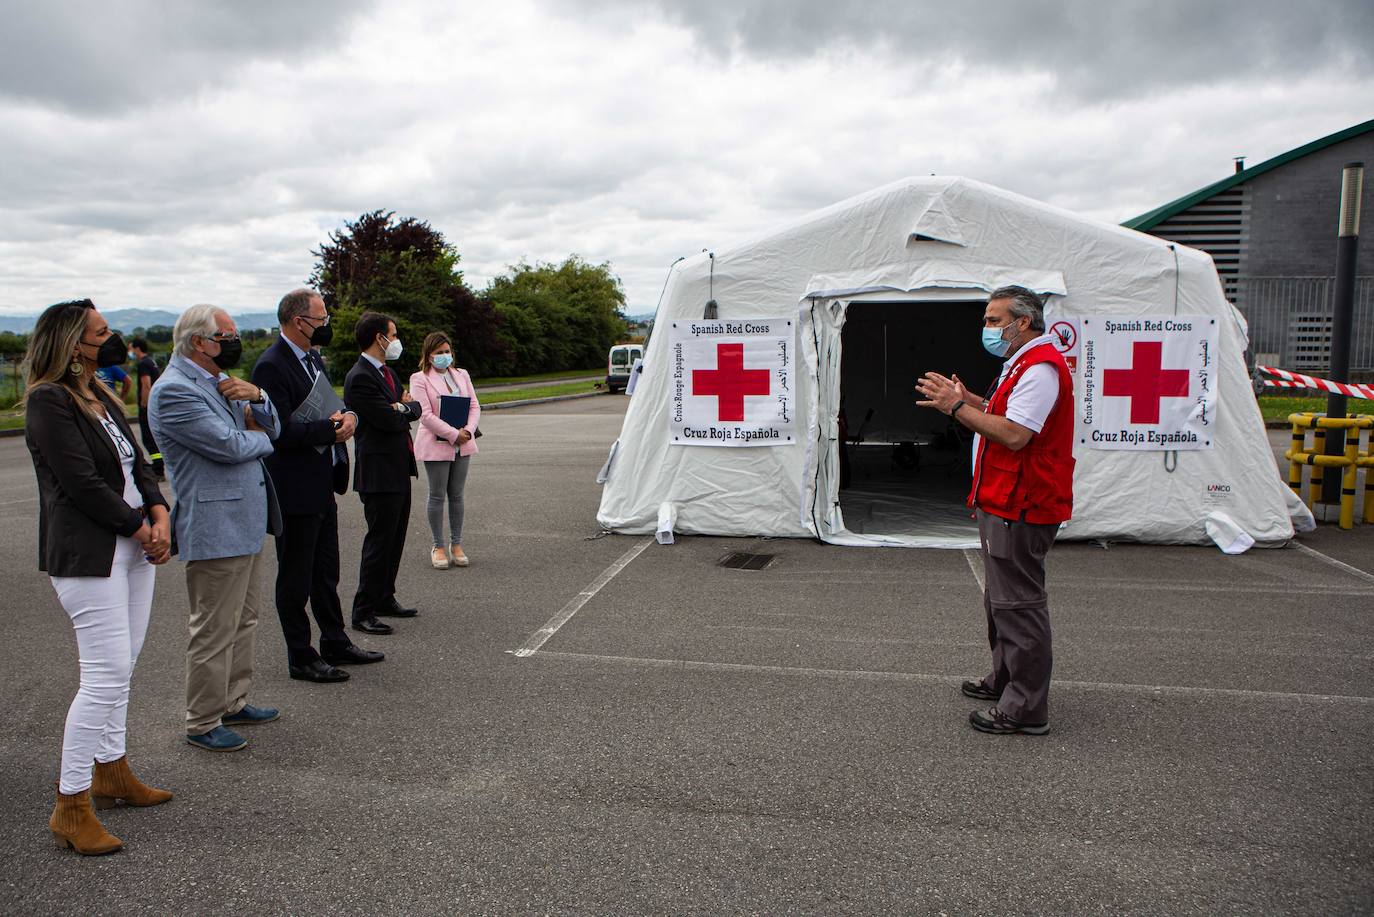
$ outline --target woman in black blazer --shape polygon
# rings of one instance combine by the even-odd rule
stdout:
[[[110,807],[120,800],[131,806],[150,806],[168,801],[172,794],[145,786],[130,771],[125,750],[125,727],[130,677],[147,629],[154,583],[154,564],[165,563],[170,555],[169,511],[151,469],[138,450],[121,403],[95,375],[96,369],[125,360],[125,346],[88,299],[50,306],[37,321],[26,357],[26,437],[39,485],[39,569],[47,572],[75,630],[80,658],[80,687],[67,715],[57,802],[49,823],[55,842],[84,854],[114,853],[123,844],[104,829],[91,806]]]

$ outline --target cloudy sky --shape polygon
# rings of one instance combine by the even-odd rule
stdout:
[[[1160,0],[948,3],[919,0],[508,0],[470,3],[348,0],[0,2],[0,313],[31,313],[56,300],[89,295],[105,308],[179,308],[207,300],[241,311],[267,310],[312,270],[311,250],[344,220],[378,207],[430,221],[459,249],[467,279],[477,287],[518,260],[557,260],[572,252],[612,266],[625,284],[630,312],[652,310],[669,263],[906,175],[960,173],[1115,223],[1224,176],[1241,153],[1253,163],[1374,116],[1374,4],[1367,2]]]

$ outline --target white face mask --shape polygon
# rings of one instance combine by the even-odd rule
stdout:
[[[385,361],[393,361],[398,359],[402,355],[403,348],[401,340],[397,337],[389,342],[385,349],[384,356]]]

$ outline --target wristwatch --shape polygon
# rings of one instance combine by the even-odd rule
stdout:
[[[952,408],[949,415],[952,419],[959,409],[965,406],[966,402],[963,400],[959,400]]]

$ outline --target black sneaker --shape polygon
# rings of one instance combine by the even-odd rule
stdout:
[[[1049,732],[1049,722],[1037,724],[1019,722],[1007,716],[994,705],[986,711],[974,711],[969,716],[969,722],[977,730],[985,733],[1010,735],[1014,734],[1043,735]]]
[[[961,686],[961,693],[965,696],[975,699],[997,701],[1000,697],[1000,693],[995,693],[987,687],[983,681],[973,681],[969,680],[963,682]]]

